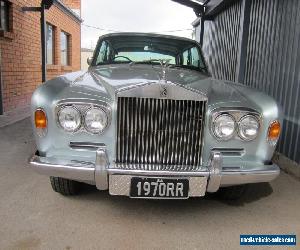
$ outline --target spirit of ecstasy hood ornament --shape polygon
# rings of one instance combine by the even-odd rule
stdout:
[[[169,63],[171,59],[161,59],[157,61],[161,62],[160,63],[162,67],[162,74],[161,72],[162,77],[161,80],[165,83],[167,83],[166,75],[167,69],[169,65]]]
[[[169,65],[169,62],[172,60],[170,59],[149,59],[151,60],[146,60],[139,62],[132,62],[129,64],[130,66],[134,65],[138,63],[153,62],[159,62],[162,68],[161,69],[161,75],[159,80],[160,90],[160,97],[165,98],[167,98],[168,94],[167,83],[167,69],[172,65]]]
[[[162,68],[161,78],[159,82],[160,86],[160,97],[165,98],[168,96],[168,90],[166,85],[167,83],[166,75],[169,64],[168,64],[171,59],[162,59],[164,60],[159,60],[160,64],[161,64]]]

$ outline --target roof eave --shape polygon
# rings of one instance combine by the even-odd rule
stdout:
[[[67,6],[62,2],[59,0],[55,0],[54,3],[57,7],[72,18],[77,22],[80,23],[84,22],[83,21],[80,16],[79,16]]]

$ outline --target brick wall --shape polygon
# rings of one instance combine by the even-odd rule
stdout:
[[[81,0],[63,0],[64,4],[68,6],[69,8],[74,9],[81,9]]]
[[[13,19],[10,24],[12,32],[0,34],[0,42],[2,86],[2,94],[4,113],[29,104],[32,93],[41,82],[41,59],[40,20],[40,14],[37,12],[28,12],[24,13],[20,8],[26,6],[39,6],[40,0],[11,0],[12,6],[11,10]],[[55,26],[55,65],[47,65],[47,78],[49,79],[68,72],[80,70],[80,41],[81,27],[80,22],[63,11],[54,4],[46,15],[47,22]],[[70,66],[64,66],[60,65],[60,34],[61,30],[71,35],[70,48]]]

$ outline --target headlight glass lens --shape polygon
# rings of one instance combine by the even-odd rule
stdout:
[[[216,137],[220,139],[227,140],[231,138],[234,135],[235,129],[236,124],[234,119],[231,115],[227,114],[223,114],[221,115],[220,115],[214,120],[213,125],[213,130]]]
[[[259,131],[259,127],[260,127],[258,119],[252,115],[247,115],[243,117],[242,117],[240,121],[239,122],[239,136],[243,139],[248,141],[253,140],[256,138]]]
[[[88,131],[95,134],[100,133],[105,129],[108,123],[108,118],[106,112],[102,109],[93,107],[86,112],[85,117],[85,126],[87,130]]]
[[[81,116],[79,111],[73,107],[65,107],[61,109],[58,114],[58,121],[62,128],[68,132],[74,132],[78,130],[80,128],[81,124]]]

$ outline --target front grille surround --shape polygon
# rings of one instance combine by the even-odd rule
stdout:
[[[187,168],[191,168],[202,165],[203,132],[206,106],[206,101],[184,100],[162,99],[135,97],[118,97],[117,114],[117,131],[116,164],[134,164],[135,166],[148,164],[159,165],[187,166]]]

